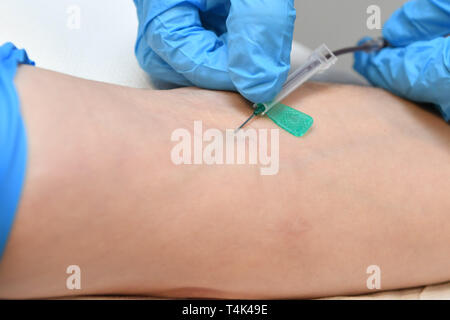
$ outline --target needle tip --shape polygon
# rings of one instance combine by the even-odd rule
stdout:
[[[235,128],[234,134],[235,134],[240,130],[251,120],[252,120],[255,115],[255,113],[253,113],[243,124],[236,129]]]

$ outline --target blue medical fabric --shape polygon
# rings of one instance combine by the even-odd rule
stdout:
[[[27,142],[25,129],[20,110],[20,106],[18,96],[14,84],[14,78],[19,64],[27,64],[34,65],[34,62],[29,59],[25,50],[19,50],[11,43],[5,43],[0,48],[0,260],[2,256],[13,224],[15,214],[19,203],[25,176],[27,157]]]

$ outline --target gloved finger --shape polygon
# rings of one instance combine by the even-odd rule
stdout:
[[[265,102],[273,100],[286,80],[290,67],[290,55],[292,44],[294,25],[296,15],[293,0],[231,0],[231,6],[228,20],[227,20],[230,76],[237,89],[248,99],[254,102]]]
[[[226,33],[219,37],[212,31],[204,29],[201,23],[200,16],[197,8],[191,4],[186,2],[182,2],[159,15],[152,20],[147,26],[147,30],[143,30],[143,41],[161,58],[174,70],[195,85],[209,89],[236,90],[228,73],[228,53],[226,39]]]
[[[385,24],[383,28],[383,36],[388,42],[394,46],[406,46],[416,41],[425,40],[429,40],[450,34],[450,0],[412,0],[404,4],[401,8],[397,10]]]
[[[374,85],[390,91],[398,95],[417,102],[423,102],[432,103],[440,107],[442,113],[447,122],[450,118],[450,38],[437,38],[430,41],[418,41],[406,47],[392,48],[386,48],[378,52],[371,53],[359,52],[355,53],[355,58],[354,69],[366,78]]]
[[[143,41],[138,40],[136,44],[135,51],[136,56],[139,63],[142,69],[148,73],[151,77],[152,81],[157,88],[162,86],[166,87],[166,83],[169,83],[180,86],[193,86],[193,84],[182,75],[178,73],[168,64],[162,59]]]

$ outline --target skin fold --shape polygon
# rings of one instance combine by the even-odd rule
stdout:
[[[179,127],[192,131],[194,121],[202,120],[204,128],[233,129],[251,114],[250,104],[234,93],[187,88],[165,91],[150,91],[123,87],[80,79],[28,66],[20,66],[16,81],[29,141],[29,155],[27,176],[21,203],[0,268],[0,298],[28,298],[120,294],[172,297],[256,298],[306,298],[372,292],[366,288],[367,266],[378,265],[381,269],[382,291],[448,281],[450,277],[450,129],[442,119],[428,111],[379,89],[344,85],[308,83],[283,102],[312,116],[316,122],[310,132],[300,139],[280,130],[280,167],[277,175],[262,177],[256,165],[175,165],[171,160],[171,133]],[[68,290],[66,268],[75,264],[82,269],[82,290]],[[269,119],[257,118],[247,128],[277,128]]]

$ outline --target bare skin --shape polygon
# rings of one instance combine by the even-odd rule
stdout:
[[[0,298],[28,298],[102,294],[125,294],[176,297],[260,298],[301,298],[363,293],[368,291],[366,268],[374,263],[382,268],[382,290],[410,287],[447,281],[450,277],[450,129],[442,119],[410,103],[378,89],[328,84],[307,84],[284,102],[299,109],[315,118],[314,129],[301,139],[280,131],[280,170],[276,176],[261,176],[257,165],[174,165],[169,156],[172,148],[171,133],[178,128],[192,129],[194,120],[202,120],[204,128],[234,128],[250,114],[249,105],[236,94],[188,88],[169,91],[144,91],[84,80],[22,65],[16,78],[29,138],[29,162],[24,193],[6,251],[0,266]],[[82,291],[66,290],[66,267],[75,264],[82,268]],[[249,125],[254,128],[277,128],[269,119],[258,119]]]

